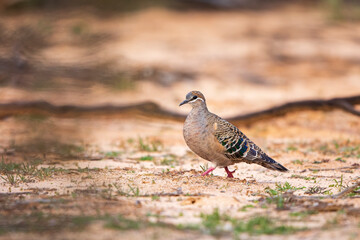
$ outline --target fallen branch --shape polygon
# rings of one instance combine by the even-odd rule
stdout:
[[[243,123],[250,124],[253,122],[261,120],[265,120],[276,117],[282,116],[288,113],[297,111],[314,110],[318,110],[327,111],[332,110],[339,109],[354,115],[360,116],[360,111],[357,111],[354,107],[355,105],[360,104],[360,95],[358,96],[347,97],[341,98],[335,98],[327,100],[310,100],[298,101],[286,103],[282,105],[270,108],[265,110],[247,114],[241,115],[236,116],[228,119],[230,121],[238,124]]]
[[[323,171],[328,171],[343,170],[358,169],[360,168],[360,165],[356,163],[350,166],[335,168],[310,168],[307,170],[312,171],[316,171],[314,172]]]
[[[178,121],[183,121],[186,116],[173,112],[162,109],[159,105],[151,102],[147,102],[136,104],[121,106],[106,105],[92,106],[81,106],[69,105],[57,106],[45,101],[34,101],[32,102],[16,102],[0,104],[0,119],[3,119],[14,116],[29,115],[36,115],[49,116],[63,118],[70,118],[85,117],[90,118],[92,117],[111,116],[115,117],[120,116],[136,116],[138,115],[148,117],[168,119]]]
[[[341,192],[337,194],[333,195],[332,196],[333,199],[338,199],[344,197],[349,194],[353,192],[354,190],[360,186],[360,181],[354,184],[354,185],[349,187],[345,189]]]
[[[281,195],[271,196],[270,198],[272,201],[270,202],[278,202],[278,210],[287,210],[295,208],[302,209],[306,209],[307,211],[328,212],[333,211],[344,210],[345,209],[347,213],[351,214],[356,215],[360,214],[360,208],[353,207],[353,204],[342,204],[335,200],[343,198],[349,194],[356,191],[356,190],[360,185],[360,180],[353,185],[345,189],[341,193],[326,196],[322,195],[312,196],[302,196],[294,195],[294,191],[287,191]],[[268,201],[270,197],[263,196],[257,201],[264,203]],[[332,199],[336,201],[331,201],[327,200],[323,201],[325,199]],[[279,204],[281,199],[282,204]]]
[[[106,105],[94,106],[83,106],[67,105],[59,106],[43,101],[34,101],[32,102],[16,102],[0,104],[0,119],[4,119],[8,117],[26,115],[39,115],[63,118],[89,117],[115,117],[138,116],[179,121],[184,121],[185,115],[170,111],[162,108],[154,102],[146,102],[137,104],[121,106]],[[319,110],[326,111],[338,109],[360,117],[360,112],[353,107],[360,103],[360,95],[351,97],[335,98],[327,100],[308,100],[291,102],[264,110],[247,114],[237,115],[227,119],[235,124],[251,124],[255,122],[281,116],[291,112],[309,110]]]
[[[351,193],[357,188],[360,186],[360,181],[353,185],[349,187],[348,187],[339,193],[337,194],[329,195],[323,196],[325,195],[311,196],[298,196],[293,194],[293,192],[285,192],[282,196],[297,200],[302,200],[321,199],[339,199],[344,197]]]

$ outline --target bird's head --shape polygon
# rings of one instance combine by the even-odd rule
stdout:
[[[193,106],[191,107],[199,106],[203,105],[206,106],[205,102],[205,98],[203,94],[201,92],[197,91],[191,91],[186,95],[186,99],[179,104],[179,106],[181,106],[185,104],[189,103]]]

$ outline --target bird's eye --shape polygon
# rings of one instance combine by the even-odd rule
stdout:
[[[193,96],[192,100],[193,98],[194,100],[197,99],[197,96]]]

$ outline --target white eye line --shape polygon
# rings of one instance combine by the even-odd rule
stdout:
[[[198,100],[200,100],[204,102],[205,101],[201,98],[197,97],[196,99],[189,101],[190,103],[194,102]]]

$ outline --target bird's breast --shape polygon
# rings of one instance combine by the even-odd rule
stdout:
[[[186,143],[191,150],[201,157],[205,159],[210,160],[211,156],[211,148],[208,146],[211,145],[210,141],[213,137],[207,126],[209,125],[208,121],[200,116],[194,116],[193,114],[189,114],[184,124],[183,134]]]

